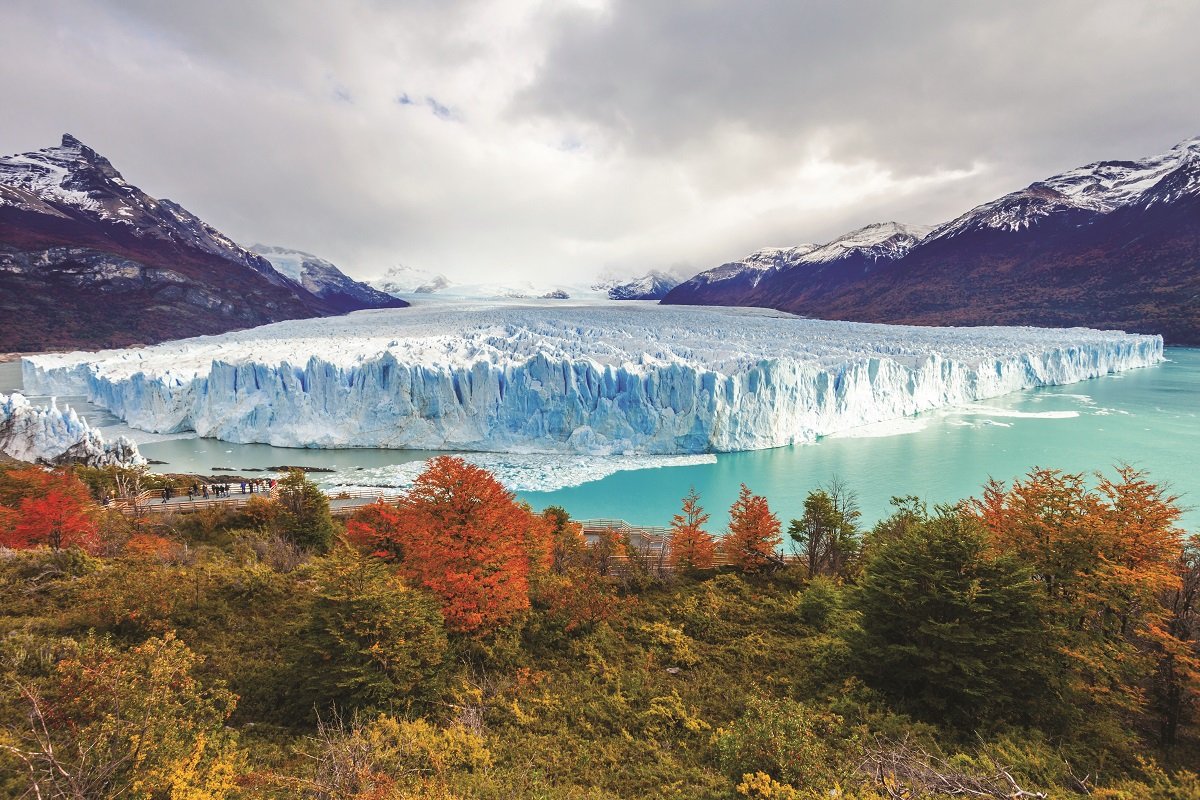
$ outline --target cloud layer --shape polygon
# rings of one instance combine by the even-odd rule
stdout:
[[[165,3],[154,0],[10,0],[0,30],[1,152],[46,147],[67,130],[110,157],[127,178],[155,195],[171,197],[236,238],[308,249],[365,278],[401,262],[470,280],[586,278],[603,271],[625,273],[654,268],[702,269],[764,245],[827,239],[855,226],[884,219],[933,224],[1040,177],[1092,160],[1149,155],[1200,132],[1200,57],[1192,39],[1200,26],[1200,5],[1188,2],[875,2],[597,0],[488,2],[245,2]]]

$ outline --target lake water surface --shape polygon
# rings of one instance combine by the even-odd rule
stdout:
[[[551,491],[518,491],[519,496],[538,508],[552,504],[564,505],[576,518],[615,517],[642,524],[666,524],[691,486],[697,489],[712,517],[712,529],[720,529],[742,482],[767,497],[784,521],[801,513],[805,493],[838,477],[856,492],[868,523],[887,515],[892,495],[916,494],[932,503],[953,501],[976,494],[990,475],[1007,481],[1037,466],[1087,472],[1125,462],[1147,470],[1153,479],[1170,483],[1186,505],[1200,503],[1200,349],[1168,348],[1166,364],[1065,386],[1035,389],[958,408],[933,412],[805,445],[692,459],[701,463],[638,469],[645,463],[633,457],[603,460],[608,476],[587,480],[597,464],[585,457],[567,460],[514,459],[515,472],[502,463],[505,456],[490,456],[519,488],[584,481]],[[146,457],[166,462],[155,470],[211,473],[216,466],[243,470],[288,464],[331,468],[336,474],[313,476],[328,484],[382,485],[401,474],[409,476],[430,453],[364,449],[302,450],[231,444],[209,439],[179,438],[142,443]],[[74,398],[69,400],[109,434],[123,430],[111,416]],[[0,392],[19,387],[19,371],[14,364],[0,364]],[[1200,510],[1188,509],[1185,525],[1200,530]]]

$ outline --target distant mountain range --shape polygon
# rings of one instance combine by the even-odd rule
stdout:
[[[1101,161],[1062,173],[980,206],[934,229],[893,223],[871,225],[824,244],[762,249],[743,259],[701,273],[671,290],[662,301],[667,304],[766,306],[818,318],[931,325],[971,325],[984,324],[1103,327],[1162,334],[1169,344],[1200,344],[1200,137],[1183,142],[1163,154],[1134,161]]]
[[[478,300],[539,299],[560,299],[660,300],[681,280],[664,272],[652,271],[643,276],[630,278],[608,278],[585,284],[563,282],[537,283],[530,281],[513,281],[498,283],[457,283],[440,274],[404,265],[389,269],[383,276],[369,282],[373,288],[400,298],[410,298],[421,295],[438,295],[443,297]]]
[[[131,345],[255,326],[280,320],[330,315],[356,309],[406,305],[343,276],[332,264],[310,257],[290,273],[280,273],[267,258],[241,246],[176,203],[151,197],[125,180],[106,158],[67,134],[59,146],[0,158],[0,352],[72,347],[93,348]],[[290,269],[300,254],[267,248]]]

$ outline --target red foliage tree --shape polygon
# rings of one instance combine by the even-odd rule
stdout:
[[[402,521],[399,507],[382,499],[355,511],[346,524],[346,535],[349,541],[359,548],[387,561],[399,561],[403,555],[403,542]]]
[[[552,551],[551,523],[520,503],[487,471],[455,457],[444,456],[433,459],[395,510],[380,503],[355,516],[348,528],[350,538],[398,564],[401,574],[413,584],[427,588],[440,599],[448,628],[467,634],[506,623],[529,606],[531,572],[547,571]]]
[[[568,633],[578,630],[588,630],[600,623],[613,619],[632,605],[632,599],[619,597],[611,579],[601,575],[595,569],[585,566],[572,566],[562,573],[551,574],[543,581],[539,594],[539,604],[546,609],[547,618]]]
[[[681,512],[672,517],[669,547],[671,564],[677,570],[700,570],[712,568],[715,556],[715,543],[712,535],[703,529],[704,524],[709,520],[709,516],[699,504],[699,496],[693,487],[683,501]]]
[[[4,478],[4,485],[0,491],[13,513],[5,514],[6,524],[0,526],[0,545],[15,548],[26,548],[46,545],[55,550],[76,546],[93,553],[100,545],[97,521],[97,508],[84,484],[66,471],[47,471],[35,468],[9,471]]]
[[[771,512],[765,497],[754,495],[746,485],[742,483],[738,499],[730,508],[730,521],[727,533],[721,543],[723,552],[733,565],[745,571],[753,572],[780,561],[776,551],[782,541],[780,519]]]

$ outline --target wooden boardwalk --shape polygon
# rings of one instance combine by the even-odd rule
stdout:
[[[211,491],[208,498],[187,495],[187,487],[175,487],[176,496],[164,501],[160,490],[151,490],[143,492],[134,498],[121,499],[113,502],[111,506],[130,516],[167,514],[174,513],[193,513],[207,509],[220,508],[235,510],[244,507],[254,499],[272,499],[276,496],[273,490],[265,489],[261,491],[242,493],[236,489],[227,496],[217,497]],[[357,509],[380,500],[394,500],[398,495],[378,491],[356,491],[338,492],[328,496],[331,513],[336,516],[349,516]]]

